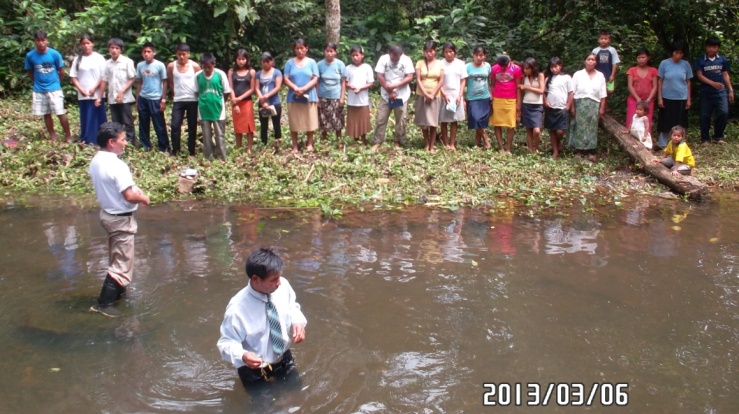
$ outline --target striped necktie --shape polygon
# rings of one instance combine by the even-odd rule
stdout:
[[[285,341],[282,336],[282,328],[278,313],[274,305],[271,301],[268,294],[267,307],[267,321],[269,326],[270,342],[272,344],[273,350],[276,354],[281,355],[285,350]]]

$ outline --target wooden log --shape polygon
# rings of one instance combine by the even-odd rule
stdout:
[[[656,178],[658,182],[666,186],[676,193],[687,196],[692,199],[699,200],[708,198],[709,194],[709,187],[691,175],[680,175],[674,176],[670,174],[670,169],[659,163],[654,162],[655,156],[638,140],[626,132],[626,128],[617,121],[611,115],[605,115],[601,120],[601,126],[609,135],[613,137],[632,159],[642,164],[647,173]],[[652,138],[656,143],[656,137]]]

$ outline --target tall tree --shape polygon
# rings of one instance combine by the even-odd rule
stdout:
[[[340,0],[325,0],[326,14],[326,41],[329,42],[339,43],[341,26],[341,19]]]

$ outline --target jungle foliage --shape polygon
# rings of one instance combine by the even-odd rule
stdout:
[[[375,61],[389,44],[401,43],[413,58],[421,57],[421,46],[424,40],[452,41],[459,47],[461,57],[468,57],[472,48],[478,44],[487,45],[489,55],[505,51],[516,59],[532,56],[543,62],[555,55],[562,57],[569,71],[579,70],[584,54],[595,46],[598,31],[603,27],[613,31],[613,41],[627,66],[634,61],[634,51],[641,45],[653,51],[653,65],[666,56],[669,46],[675,38],[684,41],[689,48],[686,58],[690,60],[702,50],[703,39],[709,35],[717,35],[724,41],[723,51],[738,63],[736,41],[739,37],[739,0],[521,0],[513,2],[500,0],[405,0],[389,1],[355,0],[341,5],[341,52],[346,52],[354,43],[364,46],[369,63]],[[219,66],[228,66],[235,50],[243,46],[251,52],[272,51],[279,67],[290,54],[292,38],[305,37],[318,55],[325,38],[325,0],[196,0],[52,0],[41,2],[30,0],[0,0],[0,95],[28,88],[28,81],[22,69],[24,54],[33,46],[32,35],[37,28],[49,33],[49,44],[71,59],[75,53],[80,33],[91,33],[97,41],[99,50],[104,53],[104,43],[111,37],[121,37],[126,43],[127,54],[137,60],[139,56],[138,46],[150,40],[157,45],[160,59],[165,61],[173,58],[173,49],[178,42],[187,41],[196,54],[211,50],[219,59]]]

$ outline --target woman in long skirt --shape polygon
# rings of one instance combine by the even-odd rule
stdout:
[[[585,68],[573,74],[572,82],[574,95],[574,104],[571,110],[571,122],[569,140],[569,145],[579,153],[596,149],[597,145],[598,122],[605,110],[605,101],[607,97],[606,81],[602,73],[596,70],[596,55],[591,53],[586,58],[584,63]]]

